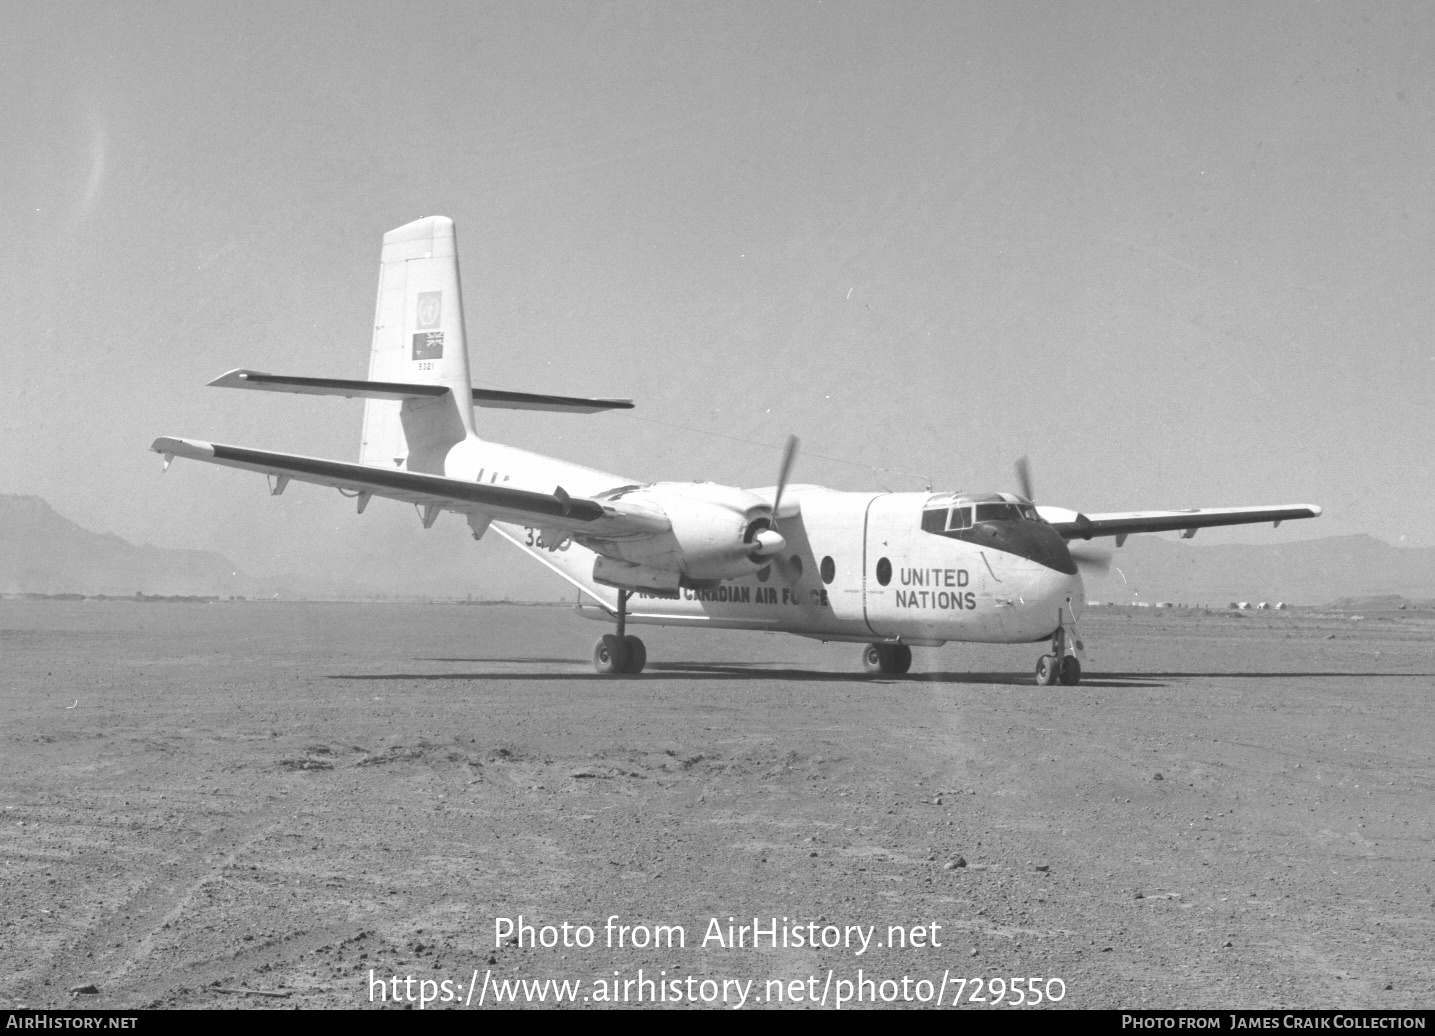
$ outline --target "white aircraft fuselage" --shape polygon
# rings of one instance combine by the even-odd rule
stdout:
[[[598,554],[635,563],[683,565],[683,560],[711,557],[749,570],[726,578],[698,567],[688,570],[675,598],[637,589],[628,602],[629,622],[777,631],[828,640],[936,645],[950,641],[1021,643],[1048,640],[1059,626],[1078,620],[1085,604],[1084,583],[1061,535],[1040,519],[1008,516],[958,532],[923,530],[923,515],[930,501],[964,496],[923,492],[847,492],[806,485],[787,488],[793,516],[777,519],[786,547],[775,560],[749,561],[738,548],[748,516],[771,508],[771,491],[747,491],[711,483],[647,483],[475,438],[456,445],[445,462],[446,477],[542,492],[560,484],[572,495],[598,498],[623,487],[635,487],[621,497],[627,505],[647,501],[671,517],[685,502],[716,518],[700,524],[708,539],[684,542],[674,532],[635,539],[545,533],[541,527],[495,522],[491,527],[611,611],[617,608],[617,589],[593,581]],[[980,494],[970,498],[998,502],[1002,494]]]

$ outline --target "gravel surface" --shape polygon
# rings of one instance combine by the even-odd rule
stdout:
[[[466,993],[474,980],[575,979],[579,1006],[671,992],[628,980],[677,981],[683,998],[721,989],[732,1007],[747,982],[747,1007],[846,992],[919,998],[991,996],[971,979],[1062,979],[1067,1007],[1428,1007],[1435,999],[1435,768],[1431,761],[1435,612],[1247,614],[1093,610],[1083,621],[1087,676],[1078,688],[1036,688],[1030,677],[1040,646],[921,648],[907,677],[862,678],[857,647],[762,635],[643,628],[650,668],[639,678],[596,678],[588,656],[603,627],[555,607],[1,601],[0,618],[0,1004],[36,1007],[358,1007],[380,998],[370,981],[399,977],[400,1006],[417,1007],[423,979]],[[494,937],[496,917],[592,927],[594,946],[527,946]],[[703,936],[757,919],[789,930],[788,946],[725,946]],[[684,947],[609,948],[607,924],[642,940],[655,925],[683,926]],[[854,945],[813,949],[792,939],[830,927]]]

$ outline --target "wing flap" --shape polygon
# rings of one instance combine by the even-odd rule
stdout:
[[[1199,509],[1091,514],[1081,514],[1063,509],[1039,507],[1038,512],[1066,539],[1088,539],[1101,536],[1124,536],[1136,533],[1170,531],[1183,531],[1191,535],[1199,528],[1270,522],[1277,524],[1284,521],[1318,517],[1322,512],[1319,506],[1302,504],[1256,507]]]
[[[395,499],[424,507],[483,514],[497,520],[601,536],[637,535],[665,531],[671,526],[666,517],[645,512],[629,512],[591,500],[571,497],[559,487],[549,494],[458,480],[436,475],[390,469],[172,437],[156,438],[150,449],[169,458],[177,456],[303,482],[333,487],[343,491]]]

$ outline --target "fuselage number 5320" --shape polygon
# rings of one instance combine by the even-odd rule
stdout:
[[[541,549],[549,549],[546,543],[541,532],[532,528],[525,527],[526,539],[526,545],[530,547],[535,547]],[[556,549],[562,551],[566,551],[572,543],[566,536]]]

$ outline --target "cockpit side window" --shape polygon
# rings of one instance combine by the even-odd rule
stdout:
[[[970,528],[972,524],[972,509],[968,507],[953,507],[950,513],[946,528],[950,531]]]
[[[948,509],[944,507],[939,509],[928,509],[923,511],[921,525],[923,532],[940,533],[944,530]]]

